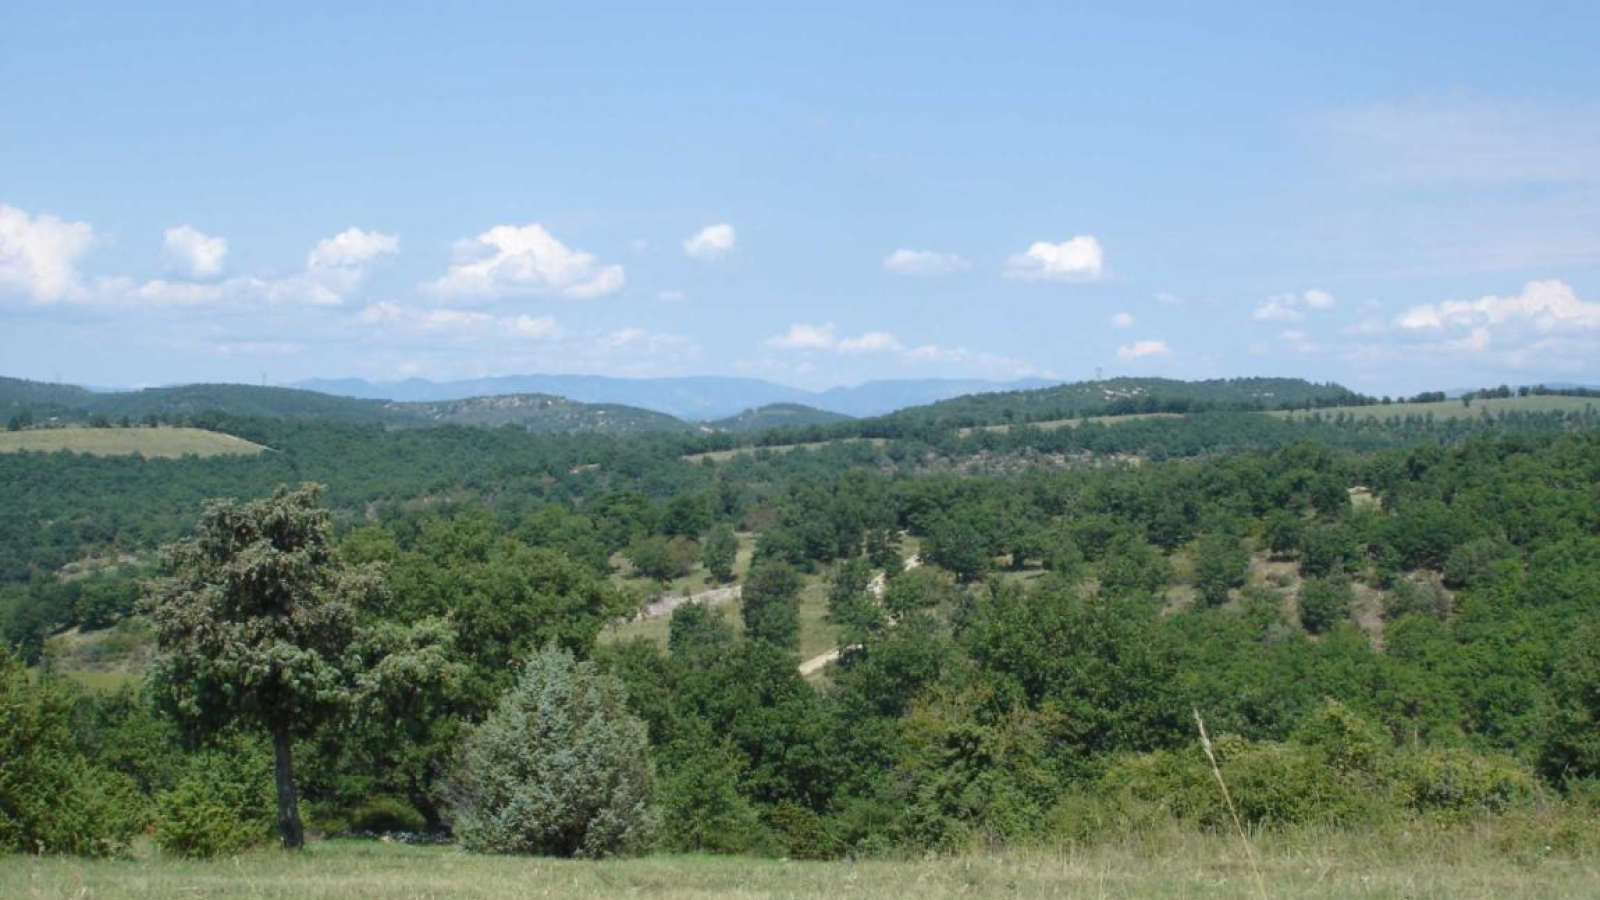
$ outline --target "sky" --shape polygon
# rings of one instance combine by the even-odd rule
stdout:
[[[197,381],[286,382],[315,377],[451,379],[522,373],[754,376],[813,389],[880,378],[1291,375],[1382,393],[1543,382],[1600,382],[1600,4],[1572,3],[604,3],[115,3],[9,0],[0,5],[0,375],[118,387]]]

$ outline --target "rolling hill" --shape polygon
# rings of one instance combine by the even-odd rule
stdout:
[[[877,421],[905,426],[976,427],[1062,420],[1080,417],[1167,412],[1192,412],[1206,410],[1266,410],[1362,404],[1367,398],[1336,384],[1320,384],[1292,378],[1244,378],[1185,381],[1157,378],[1119,378],[1080,382],[1037,389],[968,395],[901,410]]]
[[[734,416],[707,423],[709,427],[721,431],[744,433],[760,432],[776,428],[788,428],[818,425],[829,425],[850,420],[850,416],[801,404],[779,403],[746,410]]]

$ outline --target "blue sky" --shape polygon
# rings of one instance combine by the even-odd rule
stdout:
[[[104,385],[349,376],[450,378],[525,372],[754,375],[813,388],[885,377],[1297,374],[1378,393],[1542,380],[1600,382],[1600,10],[1593,3],[1508,3],[728,4],[91,3],[10,1],[0,8],[0,374]]]

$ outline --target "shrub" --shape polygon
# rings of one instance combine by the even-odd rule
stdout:
[[[645,724],[629,713],[621,681],[600,673],[594,663],[576,662],[569,652],[553,647],[529,658],[516,682],[485,721],[468,735],[446,793],[455,835],[463,847],[472,851],[598,857],[623,852],[645,845],[651,829],[648,808],[652,779]]]
[[[164,852],[183,857],[202,858],[230,855],[269,841],[275,829],[273,785],[268,775],[270,766],[267,749],[239,737],[232,737],[219,746],[191,756],[176,785],[159,797],[154,840]]]
[[[1450,818],[1469,818],[1476,815],[1503,812],[1515,806],[1528,804],[1539,796],[1538,786],[1533,776],[1508,759],[1480,756],[1454,748],[1427,748],[1414,751],[1402,757],[1397,767],[1397,786],[1405,803],[1416,811],[1437,813]]]
[[[714,741],[707,735],[697,735],[699,739],[680,742],[669,755],[676,761],[664,766],[664,773],[658,784],[657,797],[660,808],[662,837],[666,849],[679,852],[739,853],[761,849],[767,841],[754,807],[738,790],[741,762],[736,752],[725,742]]]
[[[1309,580],[1303,585],[1300,595],[1301,622],[1309,633],[1322,634],[1338,623],[1350,618],[1351,592],[1348,583],[1341,580],[1315,578]]]
[[[78,750],[71,727],[73,700],[67,687],[47,677],[33,681],[18,659],[0,651],[0,851],[108,855],[123,851],[142,818],[143,807],[130,780],[92,763]]]

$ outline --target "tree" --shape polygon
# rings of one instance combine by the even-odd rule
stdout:
[[[455,836],[471,851],[597,857],[623,852],[643,845],[649,836],[648,806],[653,779],[646,725],[629,711],[622,681],[601,673],[593,662],[577,662],[569,652],[553,646],[526,661],[519,678],[494,711],[465,741],[449,789]]]
[[[1236,537],[1225,533],[1208,533],[1199,539],[1195,562],[1195,582],[1203,602],[1209,606],[1218,606],[1227,602],[1230,591],[1244,585],[1249,566],[1249,556]]]
[[[164,548],[165,575],[146,582],[145,602],[156,632],[160,654],[153,671],[157,694],[166,707],[209,733],[234,723],[266,729],[274,746],[278,824],[284,848],[300,848],[304,842],[292,757],[293,740],[349,711],[359,698],[358,681],[363,669],[356,611],[382,593],[382,584],[373,569],[342,566],[332,552],[328,514],[319,507],[321,486],[308,484],[295,489],[281,487],[269,498],[241,503],[229,500],[208,502],[192,537]]]
[[[1301,620],[1307,631],[1316,634],[1322,634],[1350,616],[1351,590],[1348,582],[1337,579],[1311,578],[1303,584],[1300,595]]]
[[[770,560],[757,565],[747,577],[742,592],[742,614],[747,637],[790,650],[798,649],[800,624],[797,601],[803,582],[797,571],[786,563]]]
[[[717,582],[726,583],[734,580],[734,569],[739,545],[737,538],[730,527],[723,525],[712,530],[702,548],[702,561],[708,571]]]

